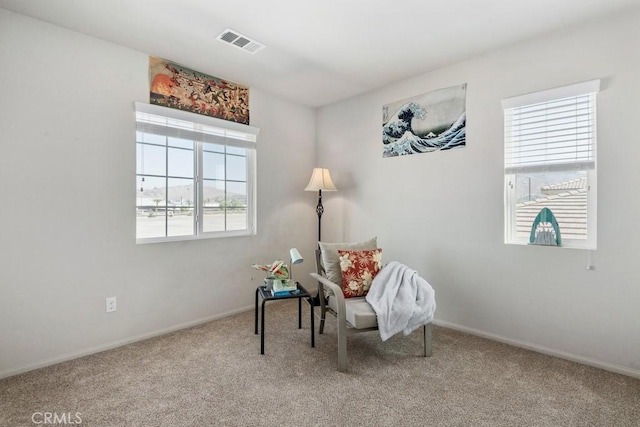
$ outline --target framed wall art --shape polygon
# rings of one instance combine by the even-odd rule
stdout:
[[[161,58],[149,57],[150,103],[200,114],[249,125],[249,88],[232,82],[198,72]]]
[[[392,157],[459,148],[466,146],[466,83],[459,85],[441,89],[407,99],[384,105],[383,110],[382,140],[383,144],[383,157]]]

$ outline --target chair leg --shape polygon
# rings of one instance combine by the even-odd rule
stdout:
[[[338,350],[338,365],[337,369],[339,372],[343,372],[347,370],[347,340],[346,319],[342,316],[338,316],[337,320]]]
[[[432,354],[432,325],[433,324],[429,323],[425,325],[424,326],[424,357],[430,357]]]
[[[326,309],[324,310],[321,309],[320,320],[319,330],[319,334],[323,334],[325,322],[326,314]]]
[[[316,297],[319,302],[320,308],[320,317],[319,334],[323,334],[325,323],[327,307],[327,302],[324,295],[324,291],[321,283],[319,283],[318,295]]]

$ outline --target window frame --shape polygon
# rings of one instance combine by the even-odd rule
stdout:
[[[508,98],[502,101],[504,112],[504,168],[504,244],[529,245],[529,237],[517,236],[517,186],[516,181],[519,174],[546,172],[550,173],[559,172],[585,171],[587,182],[587,208],[586,239],[570,239],[562,236],[562,248],[568,248],[592,250],[597,249],[597,96],[600,86],[600,79]],[[562,162],[539,162],[534,165],[515,165],[509,157],[508,151],[513,147],[508,144],[514,144],[509,133],[510,121],[510,110],[545,103],[549,103],[568,98],[578,97],[589,95],[590,121],[591,137],[587,147],[592,151],[588,157]]]
[[[136,244],[141,244],[232,237],[253,235],[257,234],[256,201],[256,144],[259,128],[175,109],[135,101],[136,145],[136,163],[138,162],[138,131],[169,137],[177,137],[193,141],[194,176],[193,181],[193,234],[176,236],[138,237],[138,224],[136,218]],[[227,146],[246,149],[246,228],[237,230],[227,230],[226,208],[225,211],[225,230],[215,231],[204,231],[204,178],[203,174],[205,143],[212,143],[224,146],[225,178],[225,195],[227,191],[227,182],[241,182],[236,180],[228,180],[226,169],[227,156],[237,154],[227,154]],[[167,234],[168,209],[165,208],[165,234]],[[170,179],[168,166],[162,178]],[[136,165],[136,188],[140,174]],[[167,120],[164,124],[158,120]],[[136,212],[138,204],[136,200]]]

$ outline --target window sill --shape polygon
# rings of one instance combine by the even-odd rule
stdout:
[[[187,236],[157,237],[159,238],[144,238],[136,239],[136,244],[148,244],[159,243],[176,242],[197,240],[212,239],[247,236],[255,235],[256,233],[249,230],[238,230],[236,231],[214,232],[206,233],[202,235],[196,236],[191,235]]]
[[[568,249],[593,250],[597,249],[596,245],[588,244],[587,242],[573,241],[564,241],[561,246],[547,245],[537,245],[529,243],[528,241],[523,240],[521,241],[505,241],[504,243],[508,245],[530,246],[541,247]]]

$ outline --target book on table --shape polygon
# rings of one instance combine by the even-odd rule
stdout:
[[[271,292],[272,296],[277,297],[285,296],[296,295],[300,294],[300,292],[297,288],[293,290],[279,290],[281,291],[271,290]]]
[[[291,291],[296,291],[297,287],[295,282],[289,279],[284,279],[286,280],[274,280],[272,286],[272,293],[278,292]]]

